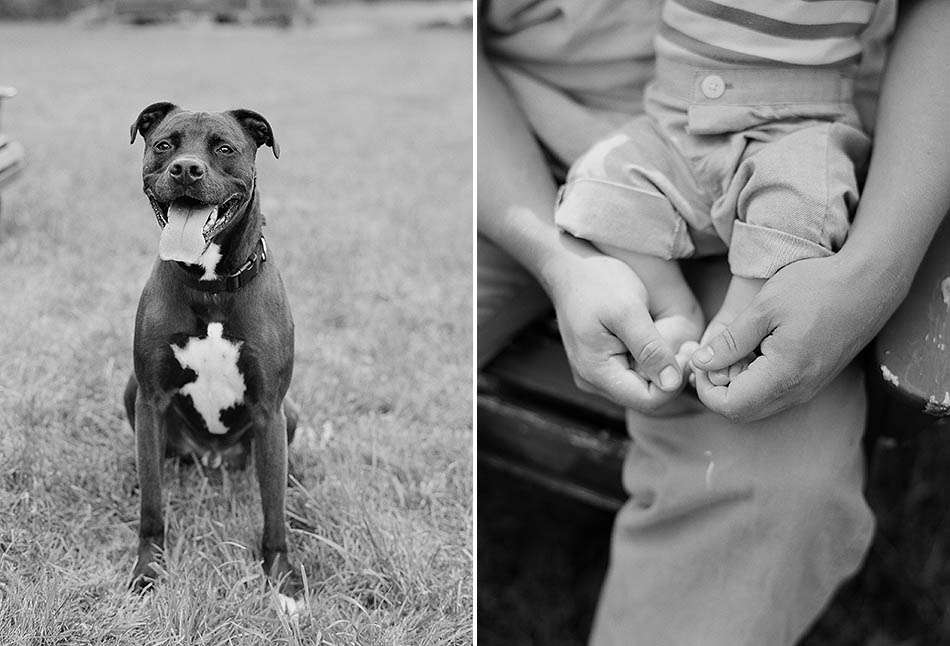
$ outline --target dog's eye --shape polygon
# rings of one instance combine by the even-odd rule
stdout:
[[[165,152],[172,148],[171,144],[167,141],[162,140],[158,142],[154,145],[154,149],[159,152]]]
[[[234,148],[227,144],[223,144],[217,148],[217,152],[224,154],[230,154],[235,152]]]

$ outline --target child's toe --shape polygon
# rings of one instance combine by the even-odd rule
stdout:
[[[708,378],[711,383],[716,386],[727,386],[730,382],[730,374],[729,369],[712,370],[708,372]]]

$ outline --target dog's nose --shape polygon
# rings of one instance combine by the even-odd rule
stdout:
[[[194,158],[179,158],[170,165],[168,171],[171,177],[177,181],[187,184],[190,184],[202,179],[206,173],[206,165],[201,160]]]

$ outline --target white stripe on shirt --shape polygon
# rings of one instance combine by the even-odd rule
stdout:
[[[876,0],[666,0],[663,5],[660,28],[656,41],[657,54],[694,62],[698,59],[733,64],[821,66],[844,67],[857,62],[862,52],[860,37],[875,14]]]
[[[674,40],[680,49],[685,49],[697,55],[725,62],[748,62],[759,60],[776,64],[817,66],[853,63],[863,50],[858,38],[867,23],[853,22],[814,23],[780,21],[775,18],[763,16],[710,0],[667,0],[662,11],[662,23],[656,46],[658,54],[673,53],[669,46]],[[790,5],[797,5],[807,13],[809,8],[840,0],[828,0],[808,3],[801,0],[785,0]],[[721,7],[725,20],[699,11],[719,11]],[[841,4],[850,6],[856,4],[852,0]],[[697,12],[686,7],[685,2],[695,7]],[[732,0],[732,4],[744,2],[748,0]]]

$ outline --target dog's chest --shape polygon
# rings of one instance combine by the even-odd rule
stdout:
[[[211,434],[220,435],[226,434],[229,430],[222,417],[222,413],[243,404],[247,388],[245,377],[240,368],[241,342],[224,338],[222,322],[210,322],[205,336],[188,338],[184,345],[171,344],[171,349],[181,369],[194,373],[195,378],[177,390],[181,395],[189,397],[194,408]]]

